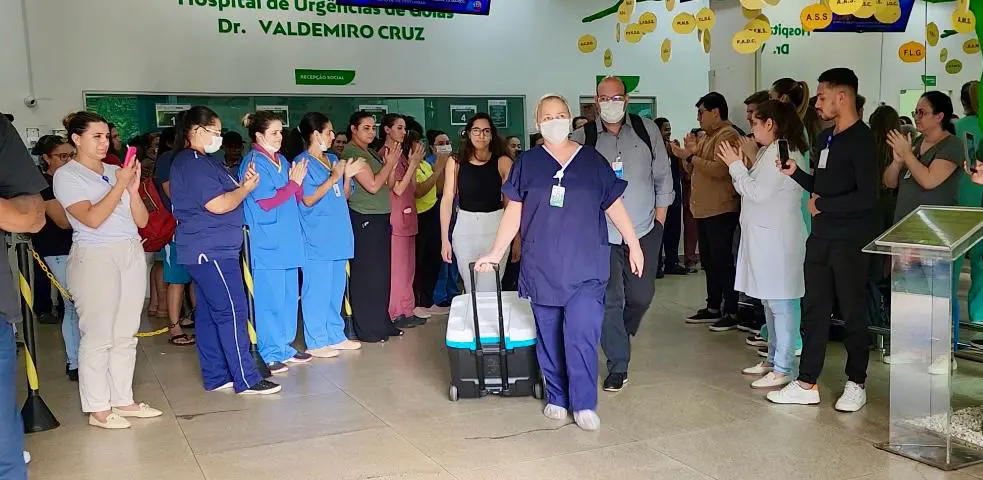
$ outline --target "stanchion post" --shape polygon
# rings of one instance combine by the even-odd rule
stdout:
[[[244,282],[248,300],[247,303],[248,311],[247,326],[250,343],[250,353],[256,364],[256,368],[263,378],[270,378],[272,374],[268,366],[262,357],[258,349],[255,326],[256,321],[254,300],[254,287],[250,264],[251,254],[249,232],[248,226],[243,226],[243,243],[241,261]]]
[[[36,360],[37,348],[35,326],[35,318],[33,310],[33,277],[31,273],[31,258],[28,248],[28,243],[20,240],[16,245],[16,255],[17,259],[19,290],[21,294],[21,312],[23,317],[25,348],[25,368],[28,388],[26,400],[21,412],[25,433],[36,433],[51,430],[61,425],[41,397],[38,377]]]
[[[350,262],[346,262],[346,284],[344,294],[342,311],[342,315],[345,325],[344,332],[347,338],[351,340],[357,340],[357,336],[355,333],[350,300]]]

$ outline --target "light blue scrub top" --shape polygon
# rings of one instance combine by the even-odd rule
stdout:
[[[343,178],[333,185],[322,198],[311,207],[300,204],[300,220],[305,242],[305,252],[308,260],[318,260],[327,261],[352,259],[354,252],[354,240],[348,205],[344,190],[344,182]],[[313,195],[320,185],[327,181],[331,175],[331,169],[306,151],[294,158],[294,163],[305,158],[308,162],[308,172],[303,182],[303,196]],[[336,164],[338,160],[334,154],[326,153],[330,164]]]
[[[250,242],[252,257],[252,267],[256,269],[279,269],[300,268],[305,258],[303,237],[301,232],[299,204],[294,196],[267,212],[258,205],[259,200],[271,198],[290,181],[288,175],[290,165],[282,155],[278,154],[279,166],[262,153],[252,148],[244,157],[239,170],[240,181],[244,176],[249,165],[253,163],[260,178],[257,188],[247,196],[243,203],[246,222],[250,229]]]

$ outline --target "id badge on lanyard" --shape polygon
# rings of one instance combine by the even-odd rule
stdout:
[[[827,165],[832,138],[832,134],[828,138],[826,146],[820,153],[819,163],[817,167],[820,169],[826,169]]]
[[[612,168],[615,174],[618,179],[624,179],[624,167],[623,162],[620,155],[619,155],[612,164]]]
[[[565,187],[562,186],[562,181],[567,167],[569,166],[573,159],[572,157],[567,163],[560,168],[554,176],[558,181],[557,185],[552,186],[549,203],[551,207],[561,208],[564,206],[565,194]]]

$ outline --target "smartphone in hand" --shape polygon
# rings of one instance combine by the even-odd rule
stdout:
[[[782,169],[784,170],[789,168],[789,156],[788,143],[786,139],[779,139],[778,142],[779,156],[781,163]]]
[[[123,168],[128,168],[131,164],[136,158],[136,147],[132,146],[128,146],[123,164]]]

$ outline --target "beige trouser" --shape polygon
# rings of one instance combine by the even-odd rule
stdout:
[[[137,334],[140,323],[147,281],[146,261],[140,241],[136,239],[96,246],[72,245],[67,272],[69,289],[78,311],[81,337],[79,352],[79,386],[83,412],[103,412],[111,408],[133,404],[132,383],[136,356]]]
[[[495,239],[504,210],[500,210],[493,212],[471,212],[459,209],[451,240],[458,267],[467,294],[472,291],[470,264],[489,252]],[[496,292],[496,282],[494,273],[477,273],[476,278],[476,292]],[[508,253],[506,253],[499,262],[500,270],[500,275],[504,275]]]

